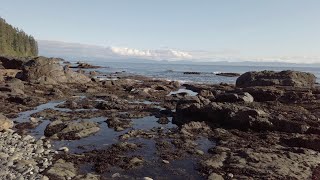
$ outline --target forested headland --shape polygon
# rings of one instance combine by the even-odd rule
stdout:
[[[21,57],[30,56],[37,56],[38,54],[38,46],[36,41],[33,36],[27,34],[22,30],[12,26],[12,25],[8,24],[4,19],[0,17],[0,55],[5,56],[17,56]]]

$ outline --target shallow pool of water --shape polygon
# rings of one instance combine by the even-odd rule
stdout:
[[[140,167],[128,170],[124,170],[118,167],[114,167],[107,173],[103,175],[106,177],[110,177],[115,173],[119,173],[122,175],[136,178],[151,177],[155,179],[204,179],[196,170],[198,159],[191,156],[187,158],[179,160],[174,160],[168,164],[164,164],[157,154],[156,143],[157,138],[153,139],[149,139],[133,137],[126,141],[138,144],[142,144],[142,148],[140,148],[136,151],[130,152],[127,154],[130,156],[142,156],[145,161],[144,165]],[[80,153],[92,150],[105,148],[120,141],[119,136],[124,134],[131,130],[150,130],[160,128],[166,131],[177,128],[179,127],[172,123],[172,118],[169,118],[169,124],[160,124],[157,122],[159,118],[152,116],[147,116],[142,118],[132,119],[132,127],[120,132],[115,131],[113,128],[109,128],[106,122],[107,118],[105,117],[98,117],[86,119],[79,119],[78,121],[82,120],[95,122],[99,123],[100,131],[88,137],[83,138],[79,140],[52,140],[53,148],[58,149],[61,147],[68,147],[71,153]],[[60,111],[72,111],[71,109],[63,108],[59,108],[55,107],[64,103],[66,101],[53,101],[39,106],[32,110],[20,113],[18,118],[14,119],[18,122],[28,122],[32,114],[40,112],[46,109],[52,109]],[[44,131],[46,127],[51,121],[42,118],[42,122],[35,128],[30,131],[30,134],[38,138],[44,136]],[[196,143],[199,145],[196,147],[206,153],[208,149],[214,146],[214,142],[204,137],[197,139]],[[80,168],[81,172],[92,172],[92,164],[84,164]],[[150,101],[143,101],[140,103],[158,104]],[[169,142],[172,140],[163,138],[159,140]],[[185,92],[181,90],[177,92]],[[190,93],[187,89],[186,91]]]

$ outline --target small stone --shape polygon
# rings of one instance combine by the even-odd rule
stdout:
[[[235,177],[234,176],[232,173],[228,173],[227,176],[231,178]]]
[[[69,152],[69,148],[67,147],[63,147],[59,148],[59,151]]]
[[[195,150],[195,152],[199,155],[204,155],[204,152],[201,150]]]
[[[153,179],[149,177],[145,177],[142,179],[147,180],[153,180]]]
[[[40,121],[36,118],[32,117],[29,118],[31,119],[29,119],[31,123],[38,123]]]
[[[115,128],[115,131],[119,132],[124,130],[124,128],[119,126]]]
[[[161,161],[165,164],[169,164],[170,162],[167,160],[163,160]]]
[[[213,173],[209,175],[208,180],[224,180],[224,178],[220,175],[216,173]]]
[[[143,160],[140,159],[136,157],[135,157],[130,160],[130,164],[137,165],[138,163],[138,165],[143,163]]]
[[[46,176],[44,176],[40,179],[43,180],[48,180],[50,179]]]
[[[111,176],[113,178],[120,178],[121,177],[120,173],[116,173]]]
[[[42,148],[40,148],[35,151],[37,152],[35,153],[40,154],[44,152],[44,149]]]
[[[15,152],[15,148],[13,147],[9,149],[9,153],[14,153]]]
[[[11,167],[9,166],[13,166],[13,161],[8,161],[6,164],[6,166]]]
[[[22,139],[25,141],[27,141],[33,139],[33,137],[29,135],[26,136]]]

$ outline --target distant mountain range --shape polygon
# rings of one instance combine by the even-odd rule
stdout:
[[[320,67],[320,63],[305,64],[301,63],[297,63],[281,62],[281,60],[274,61],[268,60],[260,60],[231,57],[215,57],[213,61],[211,58],[201,58],[195,57],[192,53],[188,52],[181,51],[169,49],[155,50],[141,50],[129,48],[107,47],[93,45],[89,45],[76,43],[71,43],[58,41],[38,40],[39,50],[39,54],[44,56],[53,57],[60,57],[70,61],[104,61],[115,62],[148,63],[162,63],[185,64],[218,65],[243,66],[272,66],[295,67],[313,67],[315,66]]]

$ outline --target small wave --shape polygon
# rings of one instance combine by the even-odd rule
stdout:
[[[151,78],[154,80],[164,80],[169,82],[174,81],[176,81],[180,83],[180,84],[191,83],[189,82],[194,82],[196,81],[188,80],[179,80],[172,78]]]

